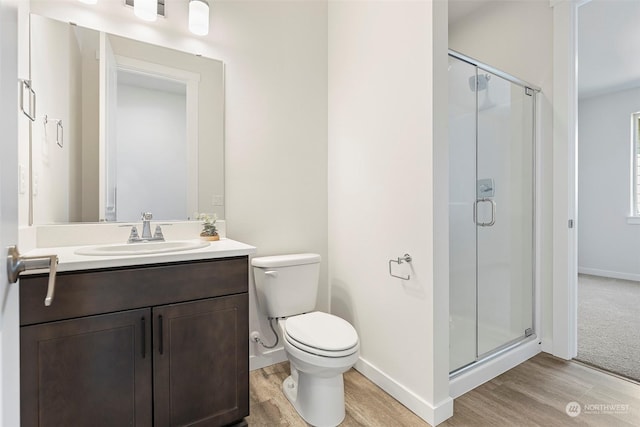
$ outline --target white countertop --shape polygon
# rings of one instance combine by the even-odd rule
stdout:
[[[36,248],[21,255],[25,256],[32,256],[57,255],[59,260],[57,268],[58,272],[72,271],[151,264],[209,259],[250,255],[256,253],[256,247],[226,238],[222,238],[218,241],[211,241],[210,245],[202,248],[180,251],[134,255],[112,256],[78,255],[74,251],[87,246],[71,246]],[[43,270],[31,270],[21,274],[36,274],[44,272]]]

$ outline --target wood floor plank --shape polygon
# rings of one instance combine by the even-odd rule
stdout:
[[[346,411],[350,418],[342,424],[349,426],[384,427],[401,425],[418,426],[429,426],[425,422],[358,372],[352,369],[345,376],[345,401]],[[377,414],[373,418],[370,414]]]
[[[607,427],[640,426],[640,385],[622,379],[574,362],[569,362],[541,353],[528,361],[456,399],[454,403],[454,416],[439,425],[447,427],[551,427],[578,426]],[[341,426],[346,427],[424,427],[429,425],[354,369],[344,375],[346,417]],[[303,427],[307,426],[283,394],[281,388],[282,381],[289,375],[289,364],[286,362],[251,372],[250,378],[251,386],[250,398],[251,414],[247,419],[249,426],[271,427],[280,426]],[[582,413],[575,417],[567,416],[566,407],[571,401],[581,404]]]

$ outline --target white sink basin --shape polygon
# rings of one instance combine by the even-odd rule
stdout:
[[[207,247],[210,243],[206,241],[194,240],[184,240],[182,241],[148,242],[125,244],[114,244],[94,246],[89,246],[78,249],[74,252],[79,255],[102,256],[142,255],[148,254],[183,251]]]

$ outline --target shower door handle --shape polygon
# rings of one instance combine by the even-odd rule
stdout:
[[[488,201],[491,205],[491,221],[482,226],[492,226],[495,224],[496,214],[496,205],[493,199],[485,199],[485,201]]]
[[[481,198],[483,199],[478,199],[474,202],[473,209],[473,215],[474,223],[479,226],[485,227],[489,227],[495,225],[496,204],[492,199],[488,198]],[[477,212],[479,203],[491,203],[491,218],[490,222],[477,222]]]

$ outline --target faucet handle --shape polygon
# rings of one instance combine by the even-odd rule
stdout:
[[[137,228],[134,224],[134,226],[132,226],[128,240],[128,243],[134,242],[140,240],[140,239]]]
[[[154,240],[158,240],[165,241],[162,230],[160,225],[156,225],[156,226],[153,237]]]
[[[152,213],[150,212],[142,212],[141,215],[141,219],[143,220],[147,220],[147,221],[152,219]]]

